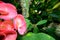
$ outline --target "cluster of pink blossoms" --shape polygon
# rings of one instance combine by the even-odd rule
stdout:
[[[17,14],[17,11],[15,6],[9,3],[5,3],[1,1],[0,2],[0,40],[16,40],[17,36],[17,32],[16,32],[17,30],[20,35],[24,35],[26,32],[26,23],[24,18],[21,14]],[[4,19],[3,21],[1,20]]]

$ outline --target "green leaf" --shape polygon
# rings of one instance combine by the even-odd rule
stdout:
[[[59,2],[51,9],[55,9],[60,6],[60,2]]]
[[[38,34],[30,33],[26,34],[28,35],[23,36],[22,40],[56,40],[54,38],[44,33],[36,33]]]
[[[34,33],[38,33],[39,31],[38,27],[34,27],[33,31]]]
[[[25,19],[26,21],[28,31],[31,30],[32,26],[32,25],[29,19]]]
[[[41,25],[46,23],[48,21],[46,20],[42,20],[40,21],[35,25]]]
[[[30,24],[30,20],[26,19],[25,20],[27,25],[27,29],[28,28]]]

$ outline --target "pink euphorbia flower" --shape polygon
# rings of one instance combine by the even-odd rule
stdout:
[[[0,40],[16,40],[17,36],[17,34],[15,30],[8,30],[4,31],[0,30]]]
[[[15,6],[9,3],[5,3],[0,1],[0,35],[0,40],[16,40],[17,36],[17,34],[16,29],[18,31],[20,35],[24,35],[26,32],[26,23],[24,18],[21,14],[17,14],[17,11]],[[1,20],[2,19],[4,19],[4,21]]]
[[[11,19],[17,16],[17,11],[15,6],[9,3],[5,3],[0,1],[0,18],[5,19],[6,20]]]
[[[14,27],[10,24],[10,21],[8,24],[8,21],[3,21],[5,22],[1,22],[0,27],[0,40],[16,40],[17,36],[17,35],[16,31],[12,28]]]
[[[21,34],[21,35],[25,34],[26,30],[26,23],[24,17],[20,14],[19,14],[13,19],[14,23],[14,26],[17,31],[18,29],[19,34]]]

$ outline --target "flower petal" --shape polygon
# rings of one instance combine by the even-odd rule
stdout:
[[[14,30],[13,26],[14,28],[13,24],[9,24],[12,22],[8,20],[7,21],[1,22],[0,26],[0,30],[4,30],[2,31],[9,30]]]
[[[17,34],[15,30],[13,31],[12,29],[11,31],[7,31],[6,33],[6,37],[5,40],[16,40],[17,36]]]
[[[19,34],[23,35],[26,31],[26,23],[24,17],[20,14],[18,14],[14,19],[14,26],[17,31],[18,29]]]
[[[11,4],[2,2],[0,2],[0,12],[2,15],[0,17],[1,18],[6,20],[11,19],[17,16],[17,11],[15,6]],[[9,14],[5,16],[5,15],[2,14]]]

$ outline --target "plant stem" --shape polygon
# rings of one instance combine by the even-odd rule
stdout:
[[[19,0],[21,1],[22,13],[25,18],[28,18],[29,16],[29,4],[30,0]]]

